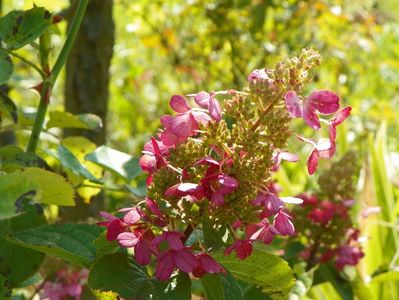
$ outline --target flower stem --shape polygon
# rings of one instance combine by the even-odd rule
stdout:
[[[27,152],[35,153],[38,145],[40,134],[42,130],[51,94],[52,89],[55,84],[59,74],[66,62],[75,40],[81,23],[83,19],[89,0],[80,0],[64,45],[60,53],[50,74],[45,76],[43,79],[40,95],[40,101],[32,131],[27,148]],[[49,48],[50,46],[48,40],[44,39],[40,39],[41,44],[40,51],[40,59],[43,68],[47,68],[46,63],[48,60]],[[45,74],[49,71],[45,69],[41,71]]]

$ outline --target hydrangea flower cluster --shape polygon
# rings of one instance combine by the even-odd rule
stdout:
[[[354,153],[349,152],[339,161],[331,166],[330,170],[323,173],[319,178],[320,192],[313,194],[302,194],[297,197],[303,199],[301,206],[296,207],[293,211],[296,221],[296,226],[299,228],[297,237],[302,241],[305,237],[307,248],[302,252],[302,256],[307,263],[309,269],[319,263],[324,263],[330,261],[334,261],[337,270],[341,270],[347,265],[355,266],[364,255],[361,248],[358,229],[354,227],[351,218],[350,209],[356,203],[353,199],[354,191],[354,182],[353,178],[357,171],[356,160]]]
[[[76,271],[66,269],[62,269],[57,272],[55,281],[46,281],[40,294],[40,299],[60,300],[67,299],[71,299],[80,300],[83,290],[83,286],[87,283],[88,275],[88,270],[84,269]]]
[[[243,91],[232,90],[215,92],[201,92],[184,96],[176,95],[171,98],[170,105],[175,114],[161,117],[162,130],[146,143],[140,162],[142,169],[149,173],[147,199],[131,208],[122,209],[123,217],[116,217],[106,213],[101,214],[108,220],[99,224],[107,226],[107,240],[117,240],[122,247],[132,248],[137,262],[146,265],[156,260],[156,278],[166,281],[176,269],[199,277],[206,273],[223,273],[225,269],[212,258],[211,253],[219,248],[225,248],[225,256],[234,251],[240,260],[251,255],[253,242],[258,241],[269,244],[275,236],[291,236],[295,234],[293,219],[285,204],[300,204],[303,200],[292,197],[279,197],[271,184],[271,173],[277,170],[282,160],[293,162],[298,161],[298,156],[288,151],[287,142],[290,137],[298,137],[303,141],[311,143],[314,147],[308,161],[309,174],[315,172],[318,158],[330,157],[335,154],[336,127],[349,115],[350,107],[339,111],[339,97],[329,91],[316,91],[302,101],[302,91],[305,83],[311,80],[312,68],[320,64],[320,56],[313,50],[305,48],[299,56],[277,64],[276,68],[254,70],[248,77],[248,87]],[[317,143],[310,139],[294,133],[290,127],[291,118],[303,117],[306,123],[316,130],[321,128],[319,114],[337,114],[329,120],[320,120],[329,125],[329,139]],[[211,243],[209,236],[217,237],[221,243]],[[194,232],[202,232],[203,238]]]

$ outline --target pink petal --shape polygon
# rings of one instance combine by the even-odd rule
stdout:
[[[193,135],[194,131],[199,129],[197,121],[194,118],[192,113],[191,112],[189,113],[179,114],[175,116],[172,122],[171,127],[172,132],[178,136],[181,136],[188,137]]]
[[[330,121],[333,126],[337,126],[341,124],[350,114],[352,108],[350,107],[345,107],[336,114]]]
[[[158,263],[156,269],[156,276],[159,280],[163,280],[164,281],[169,279],[172,273],[174,268],[174,264],[172,254],[170,251],[166,251],[158,257]]]
[[[316,145],[315,148],[318,151],[322,151],[327,150],[331,148],[331,143],[330,139],[323,138],[319,140]]]
[[[314,140],[306,138],[300,135],[297,135],[297,138],[302,141],[310,144],[314,146],[316,146],[316,144]]]
[[[151,261],[151,251],[150,246],[148,241],[144,239],[140,239],[137,243],[134,249],[135,258],[138,263],[142,265],[148,265]]]
[[[130,208],[128,209],[123,209],[119,210],[119,212],[123,212],[127,211],[128,212],[124,215],[123,220],[126,224],[131,225],[132,225],[140,221],[144,214],[143,213],[140,209],[136,208]]]
[[[124,247],[129,248],[133,247],[137,244],[138,240],[137,236],[134,233],[130,232],[122,232],[124,233],[120,233],[117,237],[117,239],[120,245]]]
[[[221,108],[219,102],[215,99],[213,95],[211,95],[209,103],[209,112],[212,119],[218,122],[220,121],[222,117],[221,114]]]
[[[246,258],[251,255],[252,251],[252,244],[248,242],[244,242],[239,246],[237,247],[236,252],[237,256],[240,260],[244,260]]]
[[[193,111],[192,114],[193,117],[198,124],[201,124],[206,126],[211,119],[207,113],[198,111]],[[199,129],[198,127],[197,129]]]
[[[209,93],[208,93],[204,91],[200,91],[194,98],[195,102],[201,107],[206,109],[208,108],[210,96]]]
[[[316,91],[311,93],[311,94],[307,99],[306,101],[308,101],[312,103],[315,109],[319,112],[323,114],[330,114],[335,112],[338,111],[339,107],[339,102],[340,98],[334,93],[330,91],[326,90],[319,90],[321,91]]]
[[[312,128],[316,130],[320,129],[320,122],[318,116],[317,116],[313,107],[309,105],[305,105],[303,112],[303,117],[306,123],[307,124]]]
[[[173,146],[177,144],[178,144],[178,140],[179,140],[176,134],[175,134],[169,129],[165,129],[161,134],[161,139],[163,143],[167,146]]]
[[[188,104],[186,100],[183,96],[179,95],[173,95],[170,101],[170,105],[173,110],[179,113],[184,113],[190,110],[191,110],[191,108]]]
[[[318,163],[319,157],[318,151],[315,149],[313,149],[309,157],[308,158],[307,162],[308,170],[309,175],[311,175],[316,171]]]
[[[162,125],[167,129],[171,128],[174,117],[170,115],[165,115],[160,118],[160,120]]]
[[[174,265],[182,271],[187,273],[191,273],[193,271],[197,264],[196,258],[195,257],[190,251],[186,249],[181,249],[183,250],[175,251],[173,254],[173,259]]]
[[[202,165],[206,164],[216,166],[214,167],[219,167],[220,165],[220,163],[212,158],[210,157],[205,157],[197,161],[194,165],[194,166],[198,165]]]
[[[151,173],[155,171],[156,169],[157,158],[153,155],[147,154],[145,154],[141,156],[139,160],[139,164],[143,171],[145,171]]]
[[[300,103],[300,100],[295,91],[289,91],[285,96],[285,102],[287,110],[290,114],[291,116],[295,118],[299,118],[302,117],[302,107]]]
[[[108,221],[112,221],[116,219],[118,219],[118,218],[106,212],[102,211],[101,212],[100,210],[99,215],[102,217],[108,220]]]
[[[301,204],[303,203],[303,199],[295,197],[280,197],[280,200],[284,202],[284,203],[293,204]]]
[[[281,151],[279,155],[281,158],[281,159],[291,162],[297,162],[299,160],[299,156],[293,153],[290,153],[286,151]]]
[[[265,73],[265,69],[255,69],[248,75],[247,80],[250,81],[261,79],[269,79],[266,72]]]
[[[195,192],[197,189],[199,185],[198,184],[190,183],[182,183],[178,185],[178,191],[186,193]]]

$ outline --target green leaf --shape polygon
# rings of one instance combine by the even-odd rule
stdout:
[[[210,248],[214,250],[216,250],[224,246],[223,239],[226,233],[227,228],[224,226],[220,226],[219,228],[215,228],[215,226],[211,219],[207,216],[204,216],[202,224],[204,241],[206,248]]]
[[[82,165],[75,155],[67,148],[62,145],[59,145],[57,149],[57,153],[51,152],[53,151],[48,151],[49,154],[57,158],[60,162],[63,167],[72,171],[75,175],[80,176],[93,182],[100,183],[101,183],[101,180],[95,177],[86,167]]]
[[[10,57],[6,51],[0,49],[0,84],[2,84],[8,81],[8,80],[11,76],[13,72],[14,67]],[[0,97],[0,110],[3,111],[4,99],[4,97]],[[12,100],[11,103],[13,104]]]
[[[44,33],[52,24],[52,16],[48,11],[41,7],[35,7],[26,11],[12,11],[0,19],[0,38],[6,45],[7,49],[17,49],[23,47],[23,46],[32,42]]]
[[[114,149],[110,148],[106,146],[101,146],[91,153],[86,156],[85,159],[99,165],[105,169],[121,177],[127,181],[133,179],[138,176],[141,172],[141,170],[138,163],[138,159],[131,156],[127,154]]]
[[[148,286],[146,283],[149,279],[144,268],[136,263],[130,255],[122,253],[117,253],[113,254],[106,254],[99,259],[91,266],[89,275],[88,286],[92,289],[97,291],[108,292],[112,291],[118,293],[121,297],[126,298],[140,296],[144,286]]]
[[[213,256],[236,278],[248,283],[256,285],[260,287],[262,291],[274,299],[286,299],[293,286],[295,281],[293,272],[286,261],[275,255],[268,253],[267,248],[264,244],[254,243],[254,248],[251,256],[250,256],[244,260],[240,260],[234,255],[225,256],[219,252]]]
[[[164,294],[164,299],[177,300],[186,300],[186,299],[190,300],[191,298],[191,282],[190,278],[188,274],[183,272],[179,272],[170,285],[170,288],[173,284],[173,288],[171,288],[167,290],[165,296]]]
[[[29,206],[22,214],[10,219],[0,221],[0,274],[4,274],[6,277],[8,286],[12,287],[16,287],[33,276],[38,270],[44,258],[43,254],[39,252],[23,247],[18,246],[8,242],[5,238],[9,235],[28,228],[33,228],[45,224],[46,221],[42,211],[34,206]]]
[[[96,253],[96,248],[93,243],[96,238],[101,234],[102,230],[99,226],[86,224],[51,224],[17,232],[10,237],[10,241],[18,245],[33,249],[50,255],[58,257],[67,261],[87,267],[94,261]]]
[[[74,189],[62,176],[52,172],[37,168],[26,168],[20,171],[14,173],[22,177],[24,177],[38,187],[38,190],[40,193],[37,201],[44,204],[49,204],[65,206],[75,206],[74,197]]]
[[[18,214],[17,206],[16,205],[16,201],[24,195],[28,194],[35,195],[38,189],[37,185],[26,177],[18,175],[20,173],[11,173],[13,174],[0,175],[0,193],[1,197],[0,206],[0,220],[10,218]]]
[[[16,171],[25,167],[38,167],[44,169],[50,169],[50,168],[46,162],[46,161],[36,154],[28,152],[21,152],[23,153],[18,153],[10,157],[2,164],[2,168],[1,169],[6,172],[9,173]]]
[[[206,274],[201,278],[201,280],[205,294],[207,300],[222,300],[226,299],[224,294],[223,285],[218,275]]]
[[[110,254],[114,253],[120,249],[120,247],[116,241],[108,241],[106,238],[106,232],[103,232],[98,238],[94,240],[94,244],[96,248],[96,258],[102,257],[106,254]]]
[[[84,114],[74,115],[68,112],[60,111],[51,111],[49,114],[49,120],[46,125],[47,128],[51,128],[55,127],[62,128],[77,128],[93,130],[97,131],[101,129],[103,126],[101,118],[96,115],[92,114]]]
[[[373,277],[371,282],[374,283],[378,282],[395,281],[399,281],[399,272],[397,271],[387,271],[389,272],[384,272],[377,275]]]

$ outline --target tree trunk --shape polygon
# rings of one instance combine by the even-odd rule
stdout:
[[[104,126],[100,132],[84,130],[69,129],[65,131],[66,136],[77,135],[82,135],[99,145],[104,144],[106,140],[106,125],[107,107],[109,94],[108,90],[109,78],[109,69],[113,51],[114,37],[114,24],[112,16],[113,0],[91,0],[88,5],[87,11],[66,65],[65,104],[66,111],[76,114],[87,113],[92,113],[98,115],[103,121]],[[73,1],[75,5],[78,1]]]
[[[96,144],[99,145],[106,143],[106,119],[109,93],[108,89],[109,79],[109,69],[113,52],[114,36],[114,24],[112,16],[113,0],[91,0],[88,5],[86,13],[82,23],[74,45],[72,49],[66,65],[65,100],[65,110],[74,114],[90,113],[98,115],[103,121],[103,127],[99,132],[79,129],[68,129],[64,131],[65,136],[71,136],[80,135],[86,137]],[[98,211],[102,209],[104,205],[104,195],[101,193],[93,199],[89,205],[84,203],[78,196],[76,200],[76,206],[63,210],[62,217],[63,221],[70,221],[83,220],[90,216],[94,216],[98,215]],[[66,19],[70,22],[76,9],[77,1],[75,0],[71,2],[71,7],[66,13]]]

